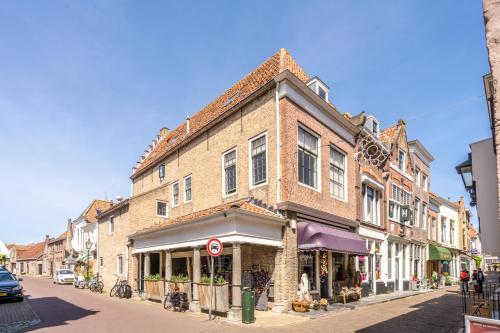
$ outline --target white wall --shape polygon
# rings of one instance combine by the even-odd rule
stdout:
[[[458,247],[458,238],[459,234],[458,231],[459,227],[458,222],[458,212],[456,208],[453,208],[447,205],[441,204],[439,207],[439,211],[437,223],[438,223],[438,240],[440,244],[441,242],[441,217],[446,217],[446,241],[442,244],[448,246]],[[454,231],[453,244],[450,238],[451,223],[452,219],[454,222]]]
[[[488,253],[500,256],[500,223],[498,219],[498,200],[496,168],[496,161],[493,149],[493,144],[492,139],[488,139],[471,144],[473,176],[474,181],[476,182],[477,210],[478,216],[480,220],[480,227],[482,251]]]

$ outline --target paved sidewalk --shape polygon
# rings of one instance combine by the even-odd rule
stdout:
[[[37,315],[26,301],[20,302],[14,302],[9,300],[5,301],[0,301],[0,333],[8,333],[15,332],[22,329],[38,324],[40,320]]]

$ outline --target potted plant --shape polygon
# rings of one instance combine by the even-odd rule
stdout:
[[[213,284],[212,305],[212,309],[218,312],[229,312],[229,287],[227,282],[222,277],[218,277],[214,279]],[[208,309],[210,302],[210,277],[205,276],[201,276],[200,281],[198,288],[200,300],[200,305],[202,309]]]
[[[160,275],[161,274],[152,274],[154,275],[149,275],[144,277],[144,280],[145,290],[148,296],[148,298],[160,300],[163,298],[164,292],[164,287],[162,279]]]
[[[169,290],[174,291],[178,288],[178,292],[183,293],[187,293],[189,297],[190,295],[190,282],[188,276],[183,274],[180,274],[176,275],[172,275],[168,281],[169,283]]]

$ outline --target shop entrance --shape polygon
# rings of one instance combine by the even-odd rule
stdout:
[[[395,258],[395,290],[400,290],[399,283],[400,279],[399,278],[399,268],[400,270],[399,263],[399,258]]]

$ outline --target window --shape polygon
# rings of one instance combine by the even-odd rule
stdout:
[[[443,217],[441,219],[441,242],[444,243],[446,242],[446,219],[447,218]]]
[[[267,154],[266,150],[267,142],[267,136],[263,135],[250,142],[251,163],[251,182],[252,186],[254,186],[265,183],[267,180]]]
[[[421,227],[421,223],[420,208],[420,200],[417,198],[415,198],[415,212],[414,216],[415,220],[415,224],[417,227]]]
[[[172,184],[172,203],[173,207],[178,206],[179,202],[179,182],[175,182],[177,183]]]
[[[428,219],[428,212],[427,203],[423,202],[422,205],[422,215],[423,213],[422,219],[422,223],[423,223],[422,227],[425,231],[427,229]]]
[[[388,279],[392,279],[392,245],[393,245],[390,241],[388,244],[388,258],[387,263]]]
[[[236,149],[233,150],[223,155],[224,179],[224,195],[228,195],[236,193],[236,166],[237,160]]]
[[[424,191],[427,191],[428,189],[428,179],[426,175],[424,173],[422,176],[422,184]]]
[[[122,275],[123,273],[123,258],[120,254],[118,257],[117,255],[117,274]]]
[[[432,239],[436,241],[437,241],[437,233],[436,218],[433,217],[432,220]]]
[[[323,100],[327,100],[327,94],[325,90],[320,86],[318,86],[318,94]]]
[[[109,233],[110,235],[114,234],[114,217],[112,217],[114,216],[110,217],[109,226]]]
[[[102,268],[103,264],[103,257],[100,257],[99,260],[99,264]]]
[[[399,221],[400,217],[400,210],[401,194],[402,190],[396,185],[392,183],[392,190],[391,197],[389,203],[389,216],[392,220]]]
[[[345,155],[334,148],[330,148],[330,193],[335,197],[344,200],[346,196],[345,193]]]
[[[379,206],[380,200],[380,192],[376,190],[365,184],[363,184],[363,192],[364,214],[364,220],[371,223],[376,225],[380,225],[380,204]]]
[[[378,137],[379,135],[379,123],[377,121],[373,120],[372,121],[372,131],[374,135]]]
[[[454,221],[452,220],[450,220],[450,244],[454,244],[455,240],[454,233],[455,235]]]
[[[420,180],[421,174],[421,172],[419,168],[415,168],[415,182],[417,186],[420,186],[421,184]]]
[[[166,202],[160,201],[156,201],[156,215],[162,217],[167,217],[168,215],[168,203]]]
[[[188,176],[184,178],[184,202],[190,202],[192,199],[192,176]]]
[[[317,188],[317,171],[318,149],[318,138],[309,133],[303,129],[299,127],[298,132],[298,160],[299,182],[306,185]]]
[[[398,167],[401,171],[405,172],[405,152],[401,150],[399,150],[398,161]]]

